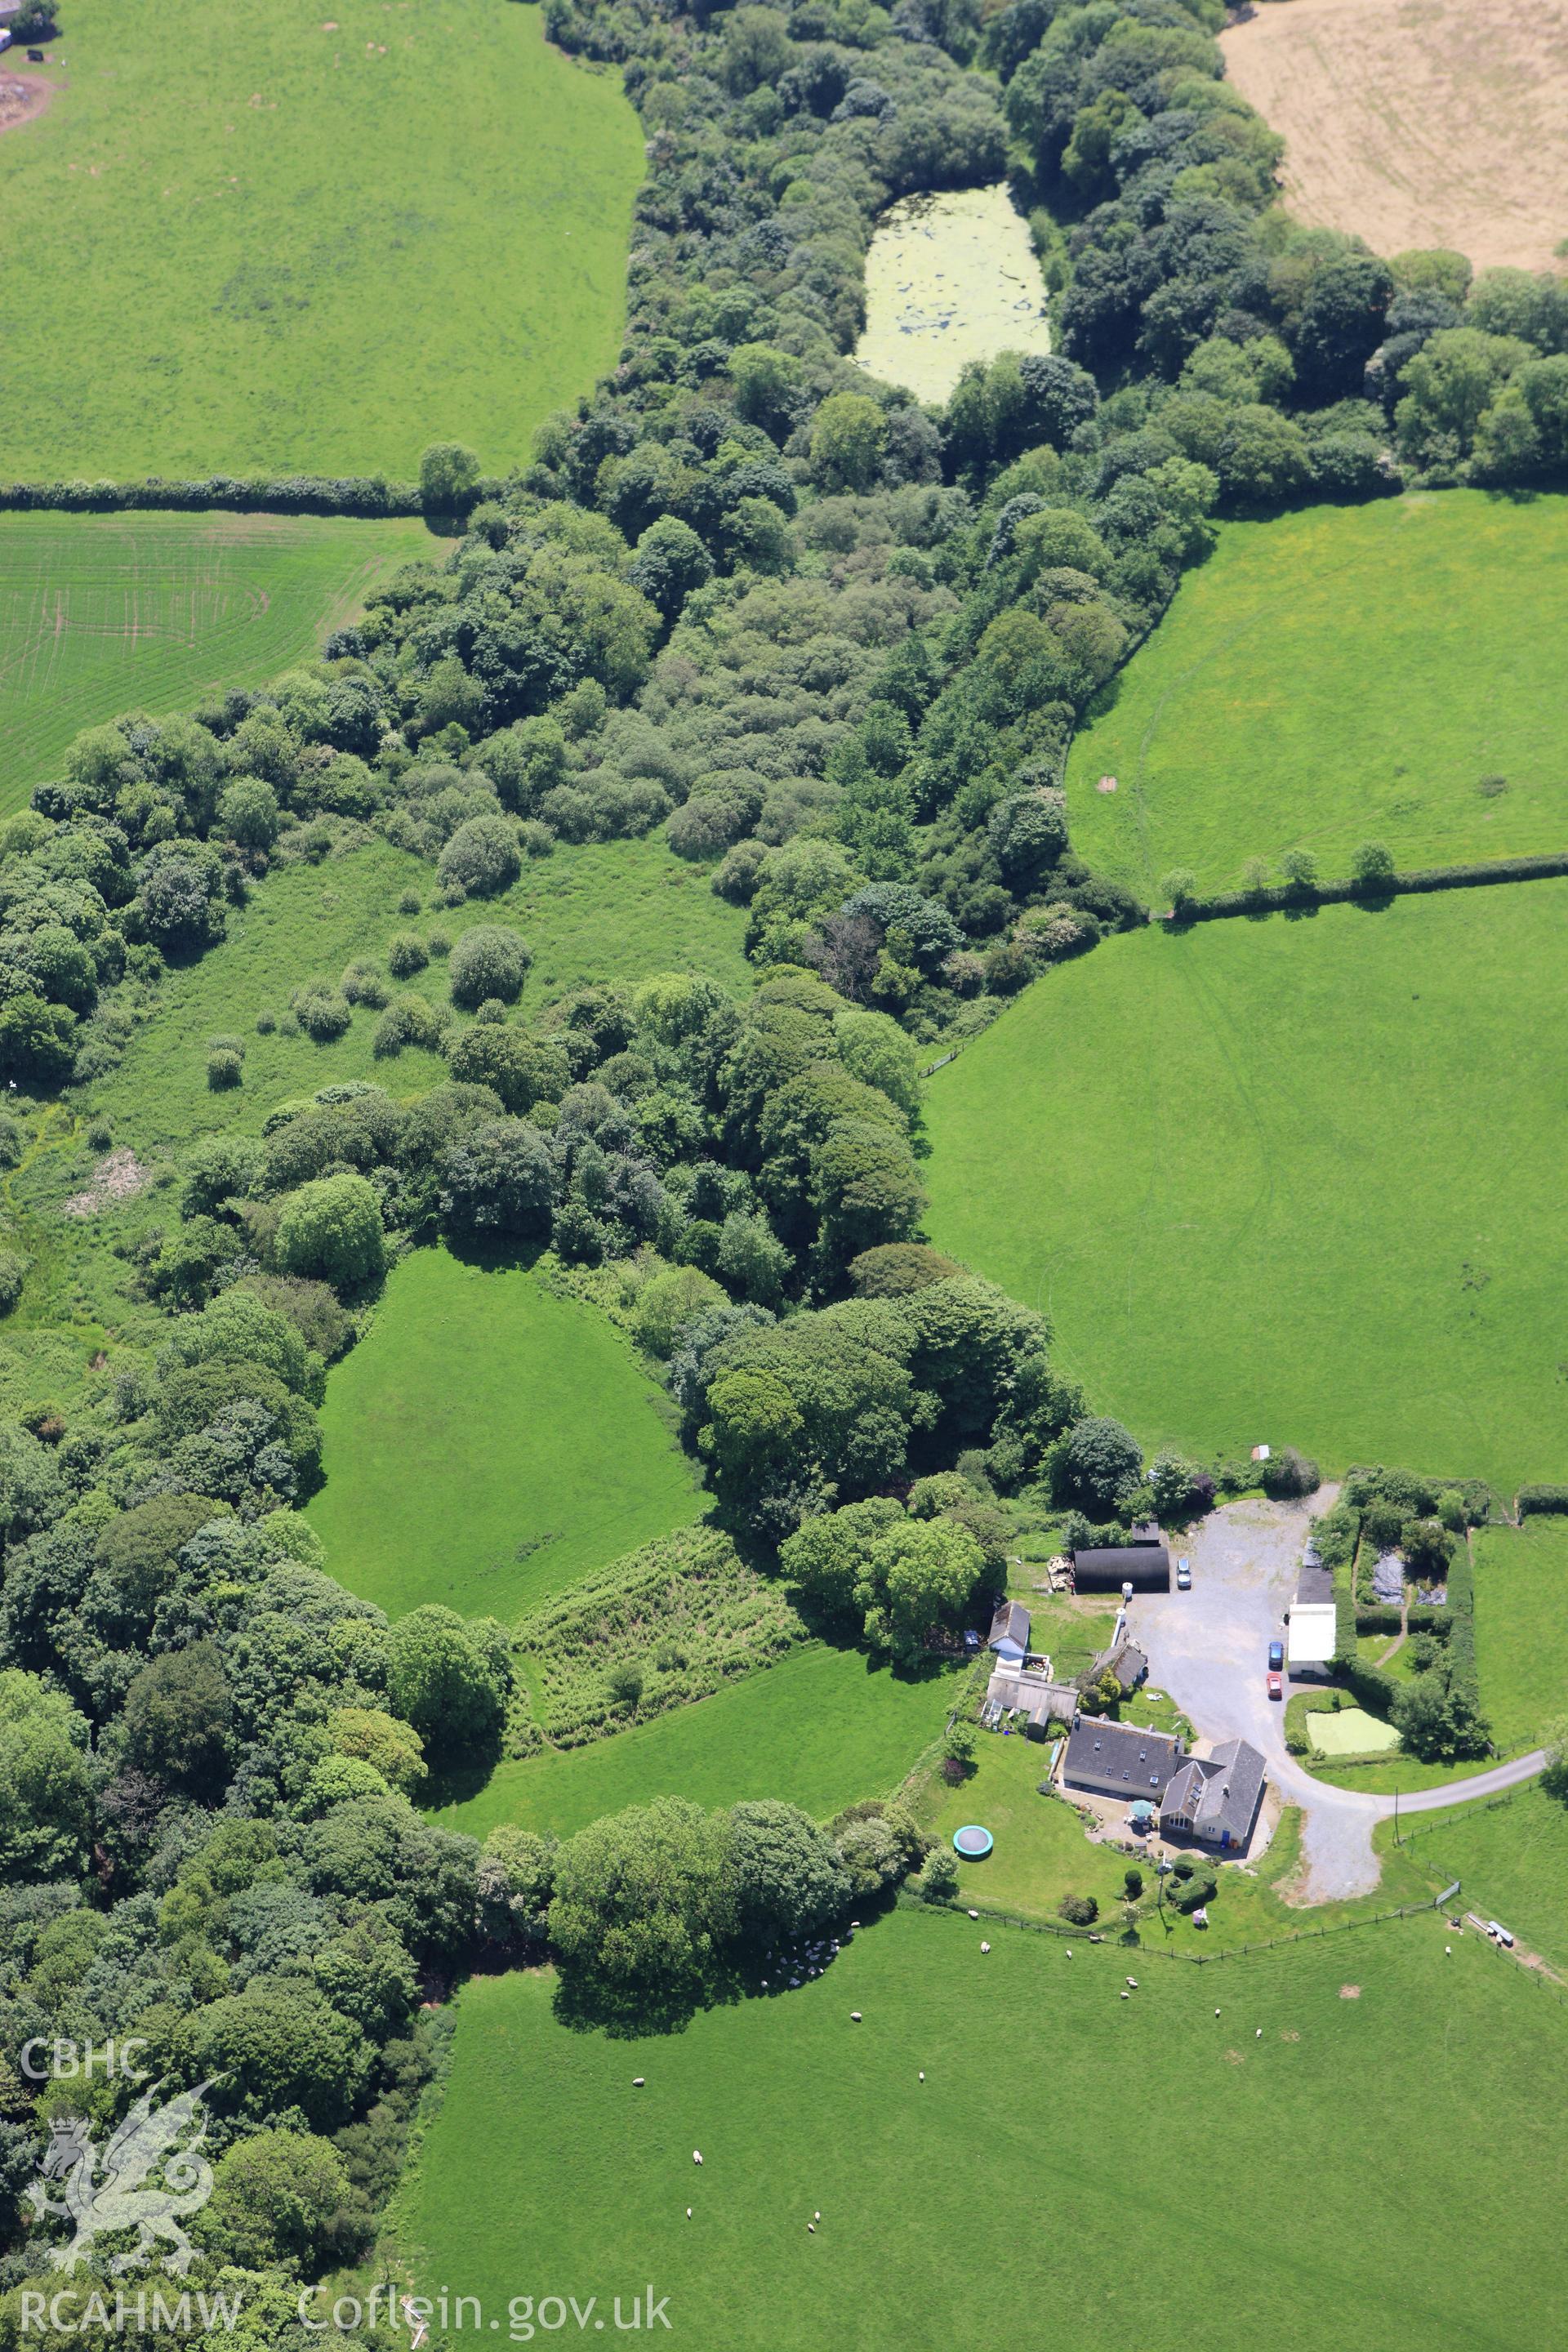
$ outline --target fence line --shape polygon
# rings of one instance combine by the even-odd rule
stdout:
[[[1378,1913],[1205,1952],[1176,1951],[1166,1945],[1138,1944],[1141,1954],[1203,1967],[1289,1945],[1315,1940],[1436,1910],[1460,1887],[1458,1879],[1446,1895]],[[1077,1941],[1123,1942],[1120,1934],[1109,1937],[1100,1929],[1029,1919],[983,1904],[933,1906],[900,1890],[898,1907],[926,1911],[972,1911],[990,1924],[1059,1937],[1073,1937]]]
[[[1408,1844],[1420,1838],[1442,1833],[1450,1826],[1446,1820],[1440,1819],[1426,1826],[1403,1832],[1400,1843]],[[1474,1801],[1474,1810],[1494,1810],[1513,1805],[1517,1790],[1510,1789],[1487,1800]]]

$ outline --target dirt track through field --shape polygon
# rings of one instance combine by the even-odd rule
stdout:
[[[1568,234],[1568,12],[1555,0],[1265,0],[1252,18],[1222,36],[1227,74],[1287,142],[1283,173],[1289,209],[1306,222],[1358,233],[1378,252],[1438,246],[1463,251],[1479,267],[1563,268],[1552,250]]]

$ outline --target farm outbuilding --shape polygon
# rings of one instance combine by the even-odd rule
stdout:
[[[1289,1627],[1287,1660],[1290,1673],[1319,1673],[1326,1670],[1334,1656],[1336,1645],[1337,1614],[1333,1602],[1302,1601],[1299,1597],[1291,1611]]]
[[[1163,1542],[1138,1543],[1122,1547],[1075,1550],[1072,1556],[1075,1587],[1078,1591],[1121,1591],[1124,1584],[1131,1584],[1135,1591],[1169,1591],[1171,1583],[1169,1553]]]
[[[1031,1628],[1030,1612],[1019,1601],[1003,1602],[994,1613],[987,1646],[1000,1657],[1013,1664],[1021,1664],[1028,1654]]]
[[[1121,1696],[1130,1697],[1147,1678],[1149,1668],[1148,1654],[1123,1635],[1092,1660],[1089,1674],[1097,1681],[1109,1672],[1114,1674]]]
[[[981,1720],[991,1728],[999,1724],[1004,1714],[1022,1714],[1037,1734],[1043,1736],[1045,1727],[1054,1721],[1071,1725],[1078,1711],[1079,1695],[1075,1684],[1053,1681],[1048,1660],[1043,1671],[1030,1670],[1018,1664],[1002,1658],[991,1673]]]

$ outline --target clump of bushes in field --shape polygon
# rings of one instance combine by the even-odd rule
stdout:
[[[390,942],[387,952],[388,968],[395,978],[405,981],[426,967],[429,961],[429,952],[425,941],[414,933],[398,933]]]
[[[374,1033],[373,1052],[377,1058],[392,1057],[409,1046],[437,1052],[442,1043],[447,1024],[442,1012],[419,994],[410,992],[390,1000]]]
[[[533,956],[520,934],[504,925],[481,924],[462,934],[452,952],[448,965],[448,982],[453,1003],[472,1011],[487,999],[499,1000],[503,1006],[514,1003],[521,994]]]
[[[206,1056],[206,1079],[209,1089],[219,1091],[238,1087],[242,1082],[245,1050],[243,1040],[232,1035],[217,1035],[208,1039]]]
[[[361,1005],[379,1011],[388,1003],[390,993],[385,978],[379,966],[373,960],[360,959],[350,964],[342,973],[339,985],[341,994],[353,1005]]]
[[[349,997],[325,979],[312,979],[297,987],[290,994],[290,1007],[301,1030],[318,1045],[333,1042],[346,1032],[352,1020],[352,1005]]]

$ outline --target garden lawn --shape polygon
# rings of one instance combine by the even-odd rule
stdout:
[[[934,1775],[921,1810],[921,1823],[950,1848],[953,1832],[969,1822],[989,1829],[994,1841],[992,1853],[977,1862],[956,1856],[961,1904],[992,1905],[1004,1911],[1056,1922],[1059,1899],[1068,1893],[1094,1895],[1109,1927],[1117,1926],[1127,1858],[1089,1839],[1075,1806],[1059,1796],[1040,1793],[1055,1741],[1035,1742],[1017,1731],[1007,1736],[984,1731],[978,1736],[973,1771],[956,1787]]]
[[[1311,2352],[1374,2344],[1380,2352],[1489,2351],[1552,2340],[1561,2297],[1560,2182],[1568,2146],[1559,2087],[1568,2052],[1568,2014],[1468,1937],[1445,1958],[1443,1922],[1428,1916],[1295,1946],[1211,1969],[1132,1956],[1140,1990],[1121,2000],[1131,1956],[970,1922],[901,1910],[865,1929],[818,1981],[699,2015],[682,2033],[632,2042],[566,2029],[553,2019],[549,1971],[474,1979],[460,1994],[450,2080],[395,2213],[398,2243],[419,2290],[481,2297],[484,2335],[516,2297],[598,2299],[586,2326],[647,2292],[668,2299],[668,2340],[704,2352],[937,2351],[1019,2342],[1135,2341],[1143,2352]],[[1463,2151],[1463,2212],[1433,2190],[1434,2151]],[[1157,2222],[1158,2262],[1138,2261],[1133,2241]],[[1195,2167],[1203,2193],[1178,2193]]]
[[[61,753],[78,731],[133,709],[158,716],[186,708],[209,691],[258,686],[295,662],[313,658],[325,634],[350,619],[374,582],[401,563],[443,551],[421,521],[271,516],[0,512],[0,815],[24,804],[33,785],[58,775]],[[0,142],[0,177],[11,144]]]
[[[1568,1517],[1531,1516],[1518,1528],[1488,1527],[1476,1532],[1475,1601],[1477,1660],[1483,1702],[1498,1748],[1504,1753],[1534,1746],[1552,1724],[1568,1718]]]
[[[578,66],[545,43],[540,11],[498,0],[444,0],[440,9],[354,0],[325,17],[317,0],[74,0],[46,71],[57,93],[47,113],[0,141],[0,211],[27,264],[10,292],[5,322],[7,479],[300,472],[412,478],[427,442],[466,442],[493,473],[524,457],[543,415],[588,391],[619,345],[631,205],[644,168],[641,133],[615,72]]]
[[[1438,1888],[1459,1877],[1465,1907],[1505,1924],[1523,1944],[1568,1971],[1568,1806],[1531,1783],[1503,1801],[1463,1806],[1405,1832],[1405,1851]],[[1393,1828],[1385,1823],[1378,1832],[1379,1846],[1386,1846]]]
[[[696,1703],[582,1748],[500,1763],[482,1791],[438,1815],[446,1825],[481,1837],[501,1821],[567,1836],[593,1820],[660,1795],[679,1796],[711,1808],[745,1800],[780,1799],[823,1819],[851,1802],[892,1792],[943,1725],[954,1689],[951,1675],[908,1682],[855,1653],[813,1644]]]
[[[1568,1324],[1568,1261],[1562,1251],[1561,1171],[1568,1154],[1568,1113],[1557,1042],[1568,1012],[1568,882],[1553,881],[1356,908],[1121,936],[1040,980],[927,1087],[931,1240],[1054,1319],[1059,1358],[1101,1411],[1121,1416],[1144,1443],[1234,1454],[1261,1441],[1299,1445],[1332,1470],[1355,1461],[1415,1464],[1430,1475],[1481,1475],[1502,1491],[1563,1473],[1563,1330]]]
[[[368,1079],[405,1097],[446,1078],[444,1062],[418,1049],[377,1062],[371,1048],[380,1013],[360,1005],[341,1039],[320,1045],[302,1034],[256,1033],[258,1014],[286,1014],[291,990],[315,973],[335,982],[348,961],[368,957],[383,965],[394,934],[443,932],[454,941],[474,923],[509,922],[519,928],[536,954],[521,1004],[525,1023],[552,999],[591,982],[632,982],[668,968],[703,971],[741,989],[749,982],[737,913],[710,893],[705,874],[672,857],[661,839],[558,847],[550,858],[531,862],[505,898],[433,908],[434,867],[379,840],[321,866],[277,866],[242,908],[229,910],[227,937],[197,962],[168,974],[160,987],[153,1016],[136,1035],[118,1070],[81,1091],[142,1152],[178,1147],[198,1132],[230,1129],[257,1132],[277,1104],[347,1079]],[[242,1087],[215,1094],[206,1087],[206,1040],[223,1032],[240,1034],[246,1049]],[[448,994],[446,962],[437,958],[405,985],[441,1003]],[[412,887],[430,909],[419,918],[398,913],[398,896]]]
[[[1112,869],[1145,895],[1171,867],[1191,868],[1204,891],[1239,887],[1245,861],[1304,845],[1326,875],[1345,875],[1358,843],[1381,838],[1406,867],[1568,849],[1568,770],[1562,730],[1561,646],[1568,618],[1568,501],[1557,496],[1516,501],[1466,489],[1345,508],[1320,506],[1266,522],[1226,522],[1210,560],[1184,578],[1167,616],[1112,688],[1110,706],[1078,737],[1068,768],[1073,845],[1095,866]]]
[[[587,1571],[698,1516],[702,1498],[656,1406],[657,1391],[615,1328],[594,1308],[552,1295],[522,1267],[488,1270],[466,1265],[442,1248],[415,1251],[390,1275],[371,1330],[331,1374],[321,1417],[325,1484],[308,1507],[334,1577],[395,1616],[427,1601],[506,1620]]]

